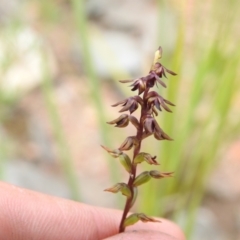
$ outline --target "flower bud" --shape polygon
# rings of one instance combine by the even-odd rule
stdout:
[[[120,190],[122,194],[123,195],[129,198],[130,198],[132,194],[130,189],[127,184],[124,184],[121,190]]]
[[[107,151],[111,156],[115,158],[119,157],[122,153],[119,149],[111,150],[108,148],[102,145],[100,146]]]
[[[160,45],[159,47],[155,53],[155,57],[156,61],[155,62],[157,62],[157,60],[161,59],[162,57],[162,48]]]
[[[154,132],[154,137],[158,140],[169,140],[170,141],[174,139],[170,138],[166,133],[165,134],[161,128],[156,128]]]
[[[141,220],[143,222],[162,222],[158,220],[156,220],[153,218],[149,217],[142,213],[139,213],[138,216],[139,220]]]
[[[139,221],[138,214],[132,214],[124,220],[124,227],[126,227],[134,224]]]
[[[121,163],[124,167],[129,173],[132,173],[132,166],[131,161],[128,155],[124,153],[118,149],[114,150],[110,150],[110,149],[106,147],[101,145],[109,154],[115,158],[119,158],[119,159]]]
[[[129,118],[129,120],[136,128],[138,130],[140,126],[139,122],[136,117],[135,117],[131,115],[127,118]]]
[[[133,187],[134,185],[135,187],[143,184],[147,182],[151,179],[151,177],[148,171],[144,171],[146,172],[143,172],[139,175],[137,176],[133,183]]]
[[[111,193],[116,193],[120,191],[122,194],[123,195],[128,196],[126,197],[131,197],[131,191],[128,186],[127,184],[123,183],[117,183],[117,184],[110,188],[104,190],[104,191],[113,192]]]
[[[156,158],[156,156],[153,156],[153,158],[150,154],[146,153],[144,155],[144,159],[148,164],[153,165],[159,165],[159,163],[155,160]]]
[[[145,125],[143,125],[146,132],[153,133],[154,129],[154,118],[150,116],[149,116],[145,118],[143,124]]]
[[[129,119],[127,114],[123,114],[121,115],[116,119],[112,121],[106,123],[111,124],[116,124],[115,127],[117,127],[122,128],[127,126],[129,122]]]
[[[134,83],[130,85],[132,88],[131,90],[133,91],[138,90],[138,95],[139,95],[143,92],[145,91],[146,87],[146,81],[144,81],[144,78],[140,78],[136,80],[135,81]]]
[[[129,150],[132,148],[135,143],[136,140],[135,137],[127,137],[124,142],[123,142],[119,148],[120,151]]]
[[[130,97],[122,101],[115,103],[117,104],[111,105],[114,107],[120,105],[122,105],[123,106],[121,110],[118,112],[130,111],[130,113],[132,113],[138,109],[138,104],[142,104],[142,100],[141,97],[137,96],[133,97]]]
[[[142,213],[134,213],[136,214],[131,214],[130,216],[125,219],[124,223],[124,227],[126,227],[134,224],[140,220],[143,222],[160,222],[159,220],[155,220],[154,218],[149,217]]]
[[[166,88],[167,87],[165,83],[159,78],[155,72],[153,72],[153,74],[158,83],[162,86]]]
[[[136,154],[138,155],[134,158],[133,163],[136,164],[142,163],[144,160],[144,154],[146,154],[142,152],[138,154]]]
[[[153,165],[151,164],[155,165],[159,165],[159,163],[155,160],[156,158],[156,156],[152,157],[151,155],[147,153],[142,152],[138,154],[134,159],[133,163],[136,164],[140,163],[144,161],[146,161],[148,164]]]
[[[156,116],[158,116],[158,113],[155,107],[153,105],[151,108],[153,112],[155,115]]]
[[[172,177],[172,174],[175,172],[172,172],[162,173],[156,170],[153,170],[149,172],[150,176],[153,178],[159,179],[162,178],[168,177]]]
[[[124,153],[123,153],[119,155],[119,159],[121,163],[126,170],[127,172],[132,173],[132,166],[131,161],[128,155]]]

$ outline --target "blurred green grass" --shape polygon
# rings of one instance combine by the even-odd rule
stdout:
[[[203,197],[208,178],[217,162],[221,150],[230,141],[237,137],[240,132],[233,133],[233,129],[237,126],[230,123],[230,117],[235,96],[239,93],[239,78],[240,50],[238,46],[239,39],[237,22],[240,11],[240,4],[236,1],[226,2],[228,1],[201,3],[195,4],[185,1],[181,7],[175,9],[179,15],[177,38],[175,48],[173,47],[173,57],[168,63],[174,71],[178,72],[177,80],[172,79],[166,96],[177,105],[173,115],[163,115],[163,128],[176,140],[172,143],[164,143],[159,154],[164,169],[175,171],[175,180],[162,183],[155,183],[157,191],[154,193],[146,191],[144,202],[148,202],[147,206],[143,204],[148,212],[154,214],[157,205],[160,215],[165,215],[171,212],[176,219],[183,213],[187,216],[184,225],[187,236],[191,236],[197,211]],[[163,12],[162,8],[172,8],[174,4],[159,4],[159,12]],[[192,31],[192,43],[186,45],[186,39],[189,35],[188,31]],[[167,32],[160,32],[160,40],[163,36],[165,42],[168,37]],[[192,26],[191,30],[186,24],[190,13]],[[204,111],[199,111],[204,102]],[[184,92],[178,90],[186,88]],[[207,4],[209,9],[204,9]],[[191,78],[189,80],[188,71]],[[208,33],[209,37],[204,34]]]
[[[162,127],[170,136],[174,138],[174,142],[159,142],[159,156],[162,171],[175,171],[175,179],[151,182],[151,187],[147,186],[141,190],[141,199],[138,203],[138,208],[149,214],[172,217],[177,221],[183,213],[186,217],[184,223],[186,234],[190,236],[194,226],[194,220],[205,191],[208,178],[219,158],[220,151],[231,141],[238,136],[240,129],[237,123],[231,120],[234,103],[233,101],[239,93],[240,58],[238,17],[240,13],[240,4],[237,0],[227,1],[173,1],[157,1],[159,28],[159,39],[156,39],[156,49],[160,44],[164,49],[163,62],[165,66],[178,73],[177,77],[169,77],[167,91],[162,93],[172,102],[176,103],[173,114],[163,113],[159,120]],[[72,0],[67,3],[72,19],[68,19],[73,24],[72,28],[77,34],[82,47],[84,70],[88,79],[88,88],[91,89],[92,103],[96,109],[103,144],[109,145],[115,134],[106,130],[104,104],[101,97],[101,86],[95,71],[90,53],[90,34],[88,30],[88,22],[83,1]],[[73,160],[69,151],[65,137],[61,129],[58,113],[53,101],[51,80],[48,74],[47,65],[42,69],[45,73],[45,80],[42,88],[53,125],[61,155],[64,160],[62,166],[65,170],[65,174],[75,199],[80,199],[78,191],[76,173],[72,165]],[[56,1],[45,1],[38,2],[43,18],[47,24],[54,24],[61,20],[62,6]],[[118,179],[115,162],[109,160],[109,169],[113,182]],[[117,80],[128,75],[123,68],[121,73],[110,70],[113,78]],[[6,99],[0,97],[2,113],[13,105],[6,103]],[[11,65],[11,59],[6,58],[1,67],[3,70]],[[168,41],[173,38],[172,34],[173,30],[175,35],[174,46],[168,46]],[[6,153],[2,146],[0,152],[1,160]],[[14,19],[14,22],[22,22],[20,15],[18,20]],[[121,87],[122,94],[128,93]]]

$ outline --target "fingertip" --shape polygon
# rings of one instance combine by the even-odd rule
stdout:
[[[132,230],[134,231],[129,231],[115,235],[105,239],[106,240],[144,240],[148,239],[155,240],[182,240],[179,238],[177,238],[166,233],[157,231],[145,230]]]
[[[186,239],[184,234],[180,227],[175,223],[169,220],[165,219],[158,219],[162,222],[158,223],[147,223],[139,222],[136,224],[128,228],[127,231],[134,231],[138,230],[151,231],[158,232],[166,234],[175,238],[175,239],[184,240]]]

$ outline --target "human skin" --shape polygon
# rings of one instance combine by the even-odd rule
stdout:
[[[91,206],[84,204],[47,195],[21,188],[2,182],[0,182],[0,239],[15,240],[25,240],[27,239],[36,240],[96,240],[100,239],[117,240],[151,239],[166,240],[178,239],[179,240],[184,240],[185,238],[180,228],[172,222],[164,219],[160,219],[161,223],[138,223],[132,226],[128,227],[124,233],[118,234],[118,228],[122,212],[117,210],[108,209]]]

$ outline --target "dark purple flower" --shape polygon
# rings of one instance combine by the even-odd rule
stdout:
[[[131,90],[133,91],[138,90],[138,94],[140,95],[141,93],[145,91],[146,87],[146,80],[144,78],[140,78],[136,80],[135,80],[133,84],[129,86],[133,87],[132,88]]]
[[[134,80],[122,80],[119,82],[124,83],[128,83],[133,82],[130,86],[132,87],[132,91],[138,90],[138,93],[139,95],[144,92],[147,88],[151,88],[155,86],[158,83],[162,85],[162,86],[166,88],[166,85],[161,79],[163,76],[167,78],[166,73],[166,72],[172,75],[177,75],[174,72],[166,68],[160,63],[157,61],[161,58],[162,54],[162,49],[160,46],[158,50],[156,53],[158,53],[155,57],[153,66],[152,66],[150,71],[148,75],[144,77],[139,78]]]
[[[121,115],[116,119],[112,121],[106,123],[111,124],[116,124],[115,127],[117,127],[121,128],[126,127],[129,123],[129,121],[128,114],[123,114]]]
[[[138,104],[143,104],[142,98],[138,96],[133,96],[135,97],[131,97],[124,100],[116,103],[117,104],[111,105],[114,107],[120,105],[124,106],[123,107],[119,112],[129,111],[127,110],[129,110],[131,114],[136,110],[137,110],[138,106]]]
[[[157,76],[161,78],[164,76],[166,78],[167,78],[166,73],[166,72],[172,75],[177,75],[177,74],[170,70],[164,67],[161,63],[157,62],[156,62],[152,68],[150,72],[150,73],[153,72],[151,73],[156,73]]]
[[[156,107],[159,111],[163,110],[160,108],[163,107],[166,111],[171,112],[172,112],[168,107],[166,104],[168,104],[172,106],[176,106],[174,104],[169,101],[165,99],[156,92],[154,91],[152,91],[148,93],[146,97],[147,101],[148,107],[151,108],[154,107]],[[153,109],[154,112],[154,108]]]
[[[136,137],[134,136],[129,136],[131,137],[127,137],[124,141],[119,148],[120,151],[124,151],[129,150],[136,144]]]
[[[148,115],[148,117],[147,115],[143,121],[143,126],[145,130],[145,135],[149,135],[154,134],[154,137],[158,140],[172,140],[160,127],[157,122],[152,116]]]

